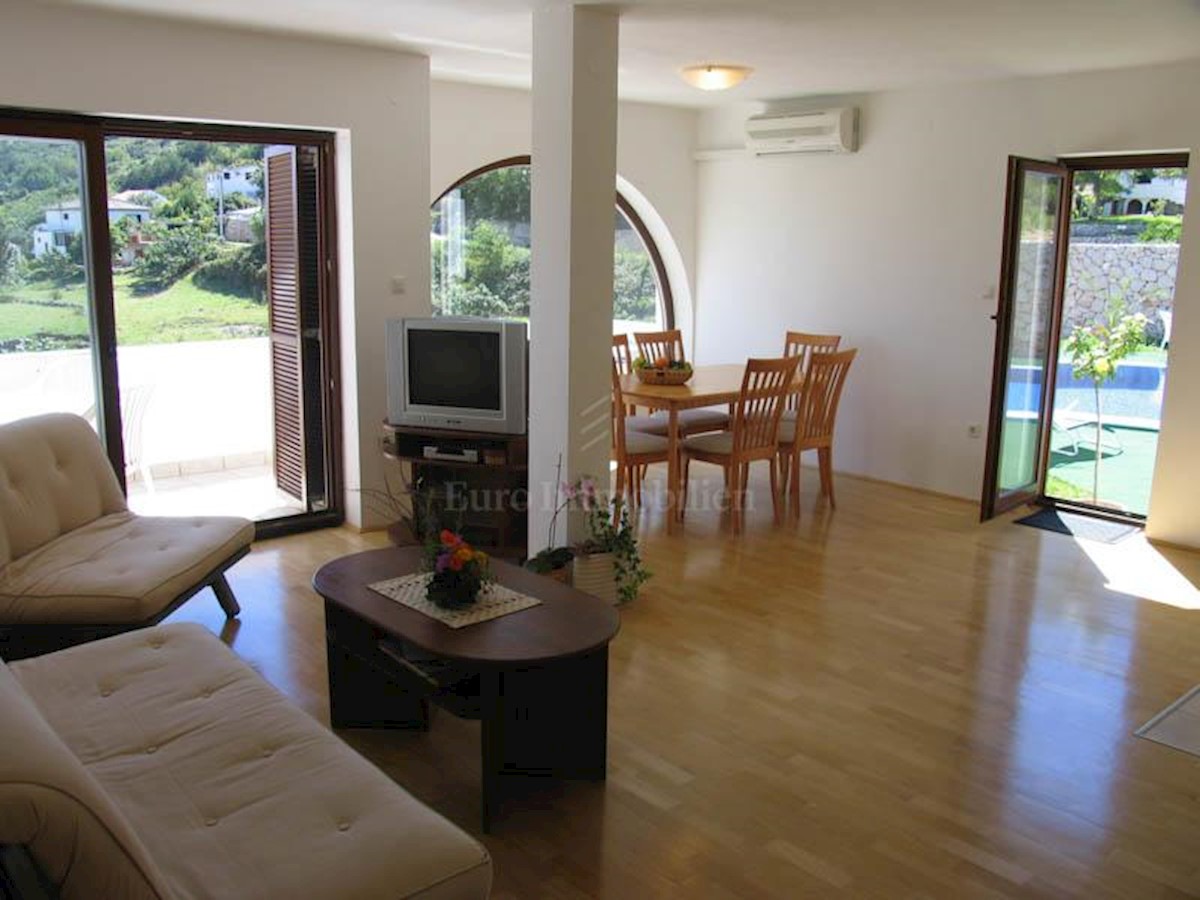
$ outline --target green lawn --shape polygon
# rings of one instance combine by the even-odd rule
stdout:
[[[130,273],[119,273],[114,278],[118,340],[124,345],[210,340],[266,334],[267,306],[248,299],[209,291],[197,286],[190,275],[158,294],[139,296],[133,293]],[[81,284],[59,289],[46,284],[32,284],[0,296],[0,351],[18,349],[12,344],[19,339],[36,341],[33,348],[79,347],[88,345],[88,319],[86,315],[86,288]]]
[[[1114,505],[1126,511],[1143,515],[1147,513],[1158,437],[1158,431],[1121,427],[1105,428],[1100,464],[1099,495],[1100,505]],[[1093,500],[1093,474],[1095,470],[1094,429],[1082,426],[1069,433],[1056,429],[1051,436],[1051,455],[1045,490],[1046,496],[1089,503]],[[1012,485],[1021,480],[1028,469],[1026,464],[1035,436],[1033,421],[1011,420],[1007,423],[1001,453],[1001,485]]]

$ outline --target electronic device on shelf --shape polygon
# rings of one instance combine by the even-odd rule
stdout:
[[[527,324],[519,321],[464,317],[397,318],[387,322],[388,423],[393,425],[507,434],[527,433]]]
[[[422,448],[422,454],[425,459],[469,463],[478,463],[480,459],[480,451],[476,449],[463,447],[451,448],[440,447],[436,445],[427,445]]]

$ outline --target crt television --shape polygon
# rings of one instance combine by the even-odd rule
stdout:
[[[398,318],[387,322],[388,419],[391,424],[470,431],[523,434],[527,429],[527,326],[525,322],[468,317]]]

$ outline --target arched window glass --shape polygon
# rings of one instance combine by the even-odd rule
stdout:
[[[431,207],[431,295],[434,314],[528,318],[530,295],[530,168],[527,157],[503,161],[470,174],[446,191]],[[614,216],[614,278],[613,333],[673,327],[670,290],[660,258],[649,234],[631,206],[618,196]]]

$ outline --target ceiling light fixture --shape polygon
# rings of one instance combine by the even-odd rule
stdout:
[[[702,90],[712,91],[729,89],[736,86],[746,79],[754,70],[749,66],[714,64],[702,64],[683,68],[680,72],[681,77],[691,85]]]

